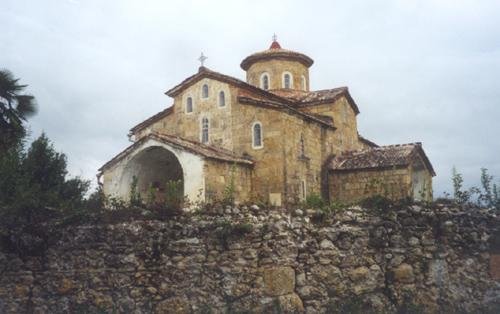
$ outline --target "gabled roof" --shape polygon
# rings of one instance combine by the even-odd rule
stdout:
[[[129,130],[129,134],[132,134],[143,129],[148,126],[173,112],[173,105],[171,105],[171,106],[161,111],[147,119],[136,125]]]
[[[175,97],[184,90],[195,83],[204,78],[210,78],[214,79],[243,88],[247,90],[272,100],[279,101],[285,103],[290,103],[291,101],[287,99],[274,94],[260,88],[256,87],[236,78],[211,70],[205,67],[200,67],[198,73],[195,74],[189,77],[184,80],[179,84],[164,93],[171,97]]]
[[[252,166],[254,163],[250,160],[236,155],[230,151],[225,149],[209,145],[207,145],[194,141],[182,138],[178,136],[154,132],[153,132],[145,136],[128,147],[102,166],[98,171],[102,171],[110,167],[118,162],[138,148],[145,142],[149,140],[155,140],[162,143],[168,144],[191,153],[210,159],[218,160],[227,162],[236,163]]]
[[[373,142],[369,140],[362,136],[358,133],[358,139],[362,142],[369,146],[374,148],[379,147],[380,147],[380,146]]]
[[[204,78],[210,78],[231,84],[241,88],[237,99],[243,103],[257,105],[261,105],[265,107],[279,109],[290,114],[301,116],[301,117],[334,128],[332,119],[322,116],[304,112],[300,108],[317,105],[335,101],[344,95],[357,115],[360,111],[349,93],[347,87],[342,87],[333,89],[308,92],[303,91],[286,89],[267,91],[247,83],[236,78],[213,71],[205,67],[200,67],[199,72],[187,78],[179,84],[169,90],[165,93],[169,96],[174,97],[193,84]],[[152,123],[171,113],[172,112],[167,109],[142,122],[131,129],[129,134],[133,133],[146,127]],[[272,49],[276,51],[281,49]]]
[[[405,166],[411,164],[416,156],[420,157],[425,166],[434,177],[435,173],[432,166],[423,149],[421,143],[416,143],[384,146],[363,150],[346,152],[332,160],[329,169],[336,171],[362,170],[371,169],[380,169]]]
[[[289,114],[298,116],[303,119],[308,121],[312,121],[334,129],[337,129],[333,124],[333,119],[329,117],[316,114],[307,113],[299,110],[291,106],[277,102],[269,100],[242,95],[237,98],[240,103],[245,104],[253,105],[287,112]]]
[[[326,103],[330,103],[334,102],[341,97],[345,97],[355,113],[356,114],[360,113],[359,109],[357,105],[351,96],[349,92],[348,87],[341,87],[337,88],[313,91],[308,92],[299,90],[283,89],[271,90],[271,92],[277,95],[295,102],[296,107],[300,108],[318,105]]]

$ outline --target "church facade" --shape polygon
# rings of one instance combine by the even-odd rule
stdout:
[[[347,87],[310,91],[309,69],[314,60],[303,54],[282,48],[275,39],[269,49],[248,56],[241,63],[241,67],[246,73],[246,82],[211,70],[202,65],[197,72],[166,92],[173,100],[172,105],[132,128],[129,133],[132,144],[100,168],[98,177],[106,195],[129,200],[131,184],[135,181],[139,192],[145,196],[152,188],[159,194],[163,193],[167,182],[179,182],[183,193],[190,202],[207,201],[221,197],[230,186],[237,202],[252,201],[265,201],[277,206],[304,200],[308,195],[317,194],[331,201],[351,202],[377,193],[394,199],[408,197],[418,200],[432,199],[432,178],[435,174],[431,164],[419,143],[385,146],[379,146],[361,136],[357,129],[357,116],[360,112]]]

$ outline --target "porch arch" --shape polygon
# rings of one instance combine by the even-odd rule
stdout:
[[[147,197],[150,185],[158,186],[160,191],[167,181],[180,181],[183,193],[191,202],[204,201],[205,193],[204,189],[205,183],[203,170],[204,166],[204,161],[202,157],[185,151],[178,147],[150,139],[133,151],[126,159],[121,162],[121,166],[122,170],[118,180],[117,195],[126,200],[130,199],[131,184],[134,176],[138,178],[137,187],[143,198]]]
[[[142,150],[129,161],[125,167],[121,180],[124,187],[131,187],[135,178],[137,178],[137,184],[136,189],[143,199],[149,196],[151,188],[155,196],[155,201],[160,202],[164,201],[166,190],[166,186],[167,182],[177,182],[180,190],[179,194],[184,196],[184,171],[177,157],[171,151],[159,146],[152,146]]]

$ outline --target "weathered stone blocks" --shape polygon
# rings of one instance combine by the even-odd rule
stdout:
[[[395,281],[402,283],[413,283],[415,279],[413,268],[410,264],[403,263],[393,270],[394,277]]]
[[[267,267],[262,270],[262,274],[264,281],[264,287],[265,293],[271,296],[279,296],[287,294],[293,293],[295,286],[295,272],[293,268],[289,267]]]

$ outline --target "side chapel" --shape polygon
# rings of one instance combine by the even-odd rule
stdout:
[[[377,194],[396,199],[408,197],[418,200],[432,200],[432,178],[435,172],[420,143],[379,146],[360,135],[357,129],[357,116],[360,110],[346,87],[311,91],[309,71],[314,61],[304,54],[281,48],[275,37],[269,49],[255,53],[245,58],[240,65],[246,73],[246,81],[213,71],[202,65],[205,57],[199,57],[202,64],[197,73],[165,92],[174,100],[172,105],[133,127],[128,134],[132,144],[99,169],[98,179],[106,195],[128,200],[132,182],[136,177],[138,190],[143,196],[152,187],[161,193],[167,181],[179,181],[183,193],[191,202],[206,201],[222,196],[229,184],[234,188],[236,202],[256,200],[267,201],[277,206],[302,200],[313,193],[331,201],[349,202]]]

